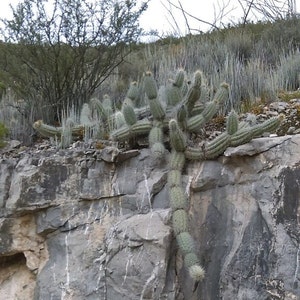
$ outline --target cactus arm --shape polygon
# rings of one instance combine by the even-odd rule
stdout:
[[[125,121],[128,126],[130,126],[136,123],[137,121],[137,117],[133,108],[131,105],[125,102],[122,107],[122,111]]]
[[[161,123],[157,123],[156,126],[151,129],[149,135],[149,146],[153,155],[158,158],[162,158],[165,152],[165,148],[163,142],[163,134],[162,125]]]
[[[62,131],[62,127],[55,127],[50,125],[44,124],[42,120],[38,120],[33,124],[33,128],[38,131],[38,133],[45,137],[56,137],[54,136],[60,137]]]
[[[187,93],[186,97],[184,101],[184,105],[187,107],[188,115],[190,115],[192,111],[197,100],[200,98],[201,94],[201,88],[202,76],[202,72],[198,70],[194,74],[193,82],[190,88]]]

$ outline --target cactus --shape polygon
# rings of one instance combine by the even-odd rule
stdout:
[[[136,82],[131,83],[122,105],[122,111],[113,112],[111,99],[106,98],[101,101],[95,99],[91,100],[89,107],[85,105],[87,119],[81,122],[94,124],[94,118],[95,114],[100,116],[99,125],[103,130],[109,134],[111,140],[128,143],[134,139],[148,136],[148,143],[154,158],[163,158],[165,154],[169,156],[167,181],[170,204],[172,215],[172,226],[180,250],[183,256],[185,266],[194,280],[198,281],[203,279],[205,274],[196,251],[195,242],[189,232],[188,215],[187,211],[189,204],[189,199],[182,186],[182,175],[186,160],[200,160],[216,158],[224,152],[228,146],[237,146],[247,142],[267,131],[274,131],[279,125],[282,120],[281,116],[272,118],[260,124],[254,124],[239,123],[237,114],[233,111],[228,115],[226,123],[226,130],[211,141],[207,142],[203,141],[196,147],[190,145],[189,137],[202,131],[204,125],[212,119],[222,108],[228,100],[229,94],[229,87],[227,83],[222,83],[213,97],[202,72],[196,70],[191,85],[186,83],[184,70],[179,70],[167,88],[164,89],[165,93],[158,93],[157,85],[151,73],[147,71],[143,79],[142,92]],[[32,126],[44,136],[61,138],[61,144],[64,148],[67,143],[67,132],[73,135],[82,135],[85,128],[84,124],[71,124],[60,127],[55,127],[44,124],[42,121],[38,121]],[[138,105],[145,102],[141,97],[143,91],[146,95],[145,101],[147,105],[143,108]]]
[[[170,201],[170,205],[173,211],[180,209],[187,209],[188,205],[188,201],[187,196],[184,192],[180,186],[174,186],[169,189]]]
[[[190,234],[191,233],[185,232],[180,232],[176,237],[177,242],[180,249],[184,256],[190,253],[195,253],[195,244],[194,240]]]
[[[168,177],[167,181],[169,188],[171,188],[175,186],[181,186],[181,169],[180,171],[178,170],[172,170],[168,172]]]
[[[138,84],[135,80],[133,83],[132,81],[126,95],[126,98],[131,99],[133,104],[135,104],[136,107],[140,105],[138,105],[139,91]]]
[[[186,95],[186,97],[183,102],[183,103],[187,108],[188,114],[190,115],[192,111],[197,100],[200,98],[201,94],[201,88],[202,76],[202,72],[198,70],[198,71],[195,72],[192,85],[191,86]]]
[[[170,156],[169,169],[172,170],[176,170],[181,171],[183,169],[185,162],[185,154],[182,152],[178,152],[174,150],[172,150]]]
[[[137,121],[137,117],[132,106],[129,104],[125,102],[122,107],[122,111],[125,121],[128,126],[130,126],[136,123]]]
[[[174,210],[172,217],[172,227],[175,234],[176,235],[183,232],[188,232],[188,219],[187,212],[183,209],[179,209],[175,211]]]
[[[232,135],[237,132],[238,128],[238,116],[234,110],[232,110],[228,116],[227,119],[226,126],[226,130],[228,133],[228,134]]]
[[[166,87],[165,94],[166,92],[166,98],[167,106],[169,106],[173,107],[178,104],[182,100],[182,96],[184,92],[184,87],[185,73],[183,69],[179,69],[175,77],[174,81],[170,80],[170,84]]]
[[[175,119],[171,119],[169,123],[170,137],[170,142],[173,149],[180,152],[184,151],[186,147],[186,138],[184,134],[181,129],[180,129],[176,120]]]
[[[145,92],[149,100],[156,99],[158,95],[157,92],[157,86],[155,81],[153,77],[151,72],[146,72],[144,78],[144,86]]]

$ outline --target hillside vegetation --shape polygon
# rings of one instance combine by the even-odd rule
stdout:
[[[115,107],[120,107],[124,99],[130,83],[134,81],[140,81],[144,72],[150,69],[159,85],[165,84],[169,79],[174,77],[175,71],[179,68],[184,68],[189,78],[198,68],[204,72],[212,96],[219,85],[225,81],[230,85],[230,94],[229,101],[225,103],[224,112],[232,108],[241,111],[258,102],[267,103],[278,101],[281,97],[287,100],[284,96],[287,91],[295,91],[299,88],[300,60],[300,18],[293,17],[289,19],[273,22],[251,24],[229,28],[204,34],[188,36],[180,38],[169,37],[150,44],[135,44],[130,46],[132,51],[107,79],[96,90],[93,97],[101,100],[108,93]],[[49,116],[50,111],[41,111],[40,107],[47,106],[46,99],[39,99],[39,106],[33,105],[32,99],[21,98],[15,93],[14,86],[3,83],[0,85],[2,98],[0,110],[0,121],[9,129],[10,137],[26,141],[32,141],[31,136],[35,133],[31,125],[37,120],[47,118],[47,123],[61,122],[63,120]],[[68,108],[61,112],[61,117],[80,114],[81,107],[77,107],[70,103]]]

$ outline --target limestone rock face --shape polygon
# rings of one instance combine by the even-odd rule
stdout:
[[[193,282],[184,266],[172,233],[167,184],[167,162],[155,161],[147,149],[122,152],[112,147],[101,150],[87,149],[24,151],[16,155],[2,154],[0,166],[0,299],[68,299],[72,300],[93,299],[117,300],[154,299],[203,299],[207,300],[226,299],[300,299],[300,135],[273,138],[257,139],[243,146],[228,149],[218,160],[186,163],[183,183],[190,199],[189,216],[191,234],[195,239],[199,256],[206,271],[206,278],[200,283]]]

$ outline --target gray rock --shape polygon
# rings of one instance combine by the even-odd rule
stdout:
[[[207,274],[203,282],[195,284],[188,275],[173,237],[170,221],[168,190],[166,183],[167,163],[154,161],[147,149],[136,151],[120,152],[108,147],[106,151],[72,149],[59,153],[49,148],[26,151],[17,157],[4,157],[0,163],[0,294],[3,299],[34,299],[38,300],[63,299],[81,300],[86,299],[126,300],[139,299],[203,299],[207,300],[224,299],[298,299],[300,294],[300,247],[299,204],[300,186],[300,135],[257,139],[245,145],[225,150],[225,155],[213,161],[195,162],[188,163],[183,174],[183,185],[190,201],[189,215],[191,233],[195,239],[198,254]]]

